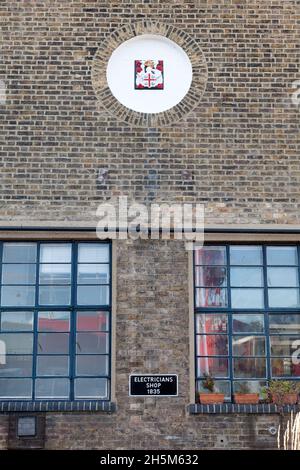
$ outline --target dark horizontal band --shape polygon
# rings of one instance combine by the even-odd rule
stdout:
[[[49,412],[53,411],[68,412],[80,411],[93,412],[97,411],[102,412],[112,412],[116,411],[116,404],[106,400],[94,400],[60,401],[56,400],[46,401],[11,401],[0,401],[0,412]]]
[[[190,404],[188,407],[188,412],[191,414],[231,414],[235,413],[258,414],[271,414],[296,412],[300,411],[300,405],[288,405],[280,406],[273,404],[240,404],[225,403],[221,404]]]

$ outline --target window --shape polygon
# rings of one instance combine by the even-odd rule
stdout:
[[[216,389],[224,393],[228,400],[243,386],[247,387],[250,392],[258,392],[271,378],[300,379],[300,305],[299,264],[300,246],[247,246],[243,245],[219,246],[210,245],[194,251],[195,330],[196,372],[196,391],[202,390],[202,380],[207,373],[215,377]]]
[[[0,276],[1,280],[0,293],[0,400],[45,400],[110,399],[110,380],[111,281],[110,244],[98,242],[92,243],[48,243],[44,242],[34,243],[0,243]]]

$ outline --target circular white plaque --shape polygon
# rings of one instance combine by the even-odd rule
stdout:
[[[145,34],[129,39],[116,48],[109,59],[107,67],[107,82],[113,96],[123,105],[131,110],[144,113],[158,113],[166,111],[178,104],[185,96],[190,88],[192,80],[192,66],[188,56],[181,47],[171,40],[165,37],[158,35]],[[158,81],[159,86],[155,87],[155,82],[145,80],[145,88],[137,88],[136,71],[136,62],[153,61],[154,64],[161,63],[163,71]],[[148,84],[154,83],[153,87]]]

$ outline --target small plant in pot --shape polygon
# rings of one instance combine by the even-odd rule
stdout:
[[[288,380],[284,381],[280,380],[273,380],[269,382],[269,386],[265,388],[265,392],[270,402],[280,406],[298,404],[298,398],[300,391],[300,382],[292,381]]]
[[[199,392],[199,397],[201,405],[202,404],[214,404],[223,403],[224,401],[225,396],[223,393],[219,393],[215,392],[215,382],[211,375],[206,375],[203,380],[202,383],[203,388],[208,391],[206,392]]]
[[[240,383],[239,386],[238,390],[239,391],[234,394],[234,402],[237,404],[257,404],[259,401],[259,393],[251,393],[249,386],[245,383]]]

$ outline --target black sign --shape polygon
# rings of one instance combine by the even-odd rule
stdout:
[[[163,396],[178,396],[178,379],[177,375],[173,374],[145,374],[143,375],[130,375],[129,380],[129,396],[154,396],[158,397]]]

